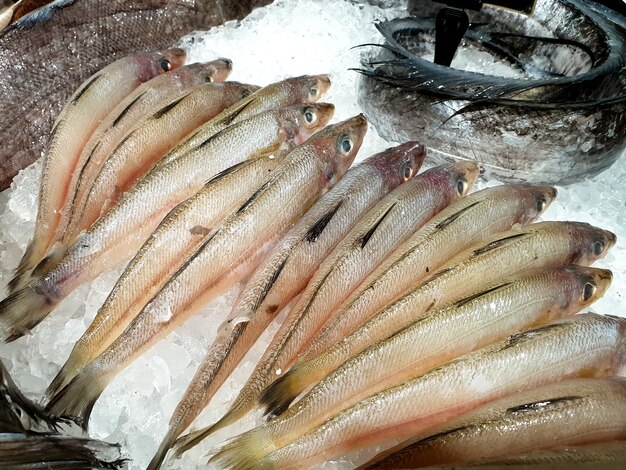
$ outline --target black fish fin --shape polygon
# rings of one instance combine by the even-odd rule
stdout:
[[[514,414],[544,410],[570,403],[574,401],[581,400],[583,396],[566,396],[562,397],[558,397],[527,403],[506,409],[506,414]]]
[[[384,220],[387,217],[397,204],[396,202],[391,204],[387,209],[376,221],[367,232],[363,235],[359,241],[361,248],[364,248],[367,244],[380,225]]]
[[[454,221],[462,215],[470,210],[474,207],[483,201],[476,201],[459,210],[436,225],[436,229],[439,230],[444,228]]]
[[[509,282],[505,283],[499,284],[480,292],[475,293],[456,302],[454,304],[455,307],[461,307],[475,300],[494,292],[504,288],[512,284]]]
[[[113,122],[111,126],[112,127],[114,127],[119,124],[119,123],[129,111],[145,94],[145,92],[143,92],[133,99],[118,115]]]
[[[478,256],[498,248],[505,245],[509,243],[513,240],[525,237],[530,234],[523,232],[516,234],[510,235],[506,237],[495,240],[473,251],[473,255]]]
[[[327,225],[338,210],[341,206],[343,201],[341,201],[336,205],[329,211],[320,218],[309,230],[306,235],[306,239],[311,243],[315,242],[324,230]]]
[[[189,92],[169,103],[154,113],[151,117],[153,119],[159,119],[169,112],[173,109],[192,93]]]

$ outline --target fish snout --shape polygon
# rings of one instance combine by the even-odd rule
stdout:
[[[222,82],[226,80],[231,73],[233,64],[231,60],[226,58],[220,58],[207,64],[209,70],[208,70],[211,81],[216,82]]]

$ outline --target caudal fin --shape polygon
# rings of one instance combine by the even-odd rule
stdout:
[[[156,453],[148,465],[147,470],[158,470],[161,466],[169,450],[175,442],[176,438],[180,431],[175,427],[170,427],[167,432],[158,449]]]
[[[49,298],[39,293],[31,286],[26,287],[11,294],[7,298],[0,302],[0,340],[7,342],[11,342],[28,333],[48,315],[55,305]]]
[[[272,442],[263,426],[261,426],[242,434],[229,441],[224,445],[210,458],[209,463],[217,463],[219,468],[244,469],[253,468],[256,463],[275,450],[276,446]]]
[[[50,384],[44,394],[44,402],[49,401],[63,389],[82,369],[82,368],[72,352],[67,360]]]
[[[265,408],[265,415],[279,415],[285,411],[290,405],[306,387],[308,385],[305,381],[305,372],[295,364],[290,370],[267,387],[261,395],[260,400],[261,405]]]
[[[105,376],[98,374],[95,369],[86,369],[77,376],[65,387],[51,399],[44,410],[51,416],[61,418],[68,418],[80,425],[86,431],[88,427],[88,423],[92,409],[108,382]]]

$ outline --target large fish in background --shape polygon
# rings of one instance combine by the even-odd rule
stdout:
[[[205,30],[229,20],[244,18],[254,7],[270,4],[271,0],[106,0],[57,0],[23,17],[0,32],[0,161],[0,191],[6,189],[17,172],[39,158],[45,148],[51,127],[66,100],[84,80],[109,63],[124,56],[142,51],[161,49],[174,43],[183,36],[195,30]]]

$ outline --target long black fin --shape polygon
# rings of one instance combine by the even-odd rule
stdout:
[[[154,113],[151,118],[154,119],[159,119],[176,107],[179,104],[192,93],[190,92],[189,92],[170,103],[165,106]]]
[[[484,246],[473,251],[473,255],[478,256],[493,250],[508,243],[512,240],[528,236],[528,233],[523,232],[518,234],[514,234],[491,242]]]
[[[135,104],[144,96],[145,92],[143,92],[130,102],[115,119],[112,124],[111,127],[115,127],[124,117]]]
[[[439,230],[444,228],[453,222],[457,219],[462,215],[470,210],[474,207],[481,203],[483,201],[476,201],[461,209],[445,219],[437,224],[435,228]]]
[[[556,407],[583,399],[583,396],[566,396],[543,400],[527,403],[506,409],[506,414],[516,414],[528,412],[533,412]]]
[[[312,243],[316,241],[328,224],[332,218],[340,208],[343,202],[343,199],[335,206],[329,211],[320,218],[309,230],[306,235],[306,238],[308,242]]]
[[[85,93],[88,89],[92,87],[102,76],[101,74],[97,74],[91,78],[91,80],[86,83],[73,99],[71,103],[76,103]]]
[[[360,240],[361,248],[365,248],[365,247],[379,226],[395,207],[398,204],[395,202],[387,208],[387,209],[368,231]]]
[[[258,309],[261,304],[265,299],[271,290],[273,286],[279,277],[287,262],[289,258],[285,257],[278,267],[273,273],[271,277],[267,283],[264,287],[258,299],[255,303],[255,309]]]
[[[507,282],[509,283],[503,283],[492,287],[484,291],[478,292],[474,294],[464,298],[454,303],[454,307],[460,307],[480,298],[511,285],[513,283]]]

